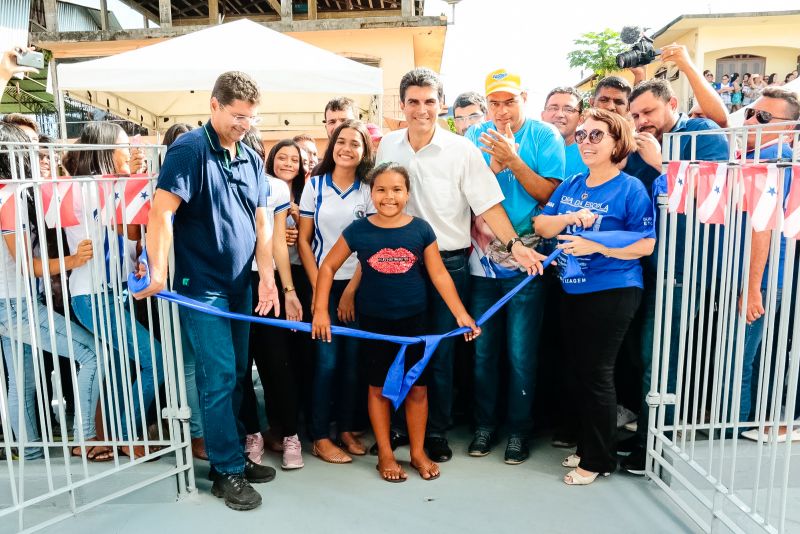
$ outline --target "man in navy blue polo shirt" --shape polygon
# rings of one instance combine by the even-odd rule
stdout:
[[[225,311],[250,315],[252,302],[249,278],[254,254],[259,270],[260,280],[257,313],[264,315],[274,307],[277,315],[279,305],[272,267],[271,234],[267,225],[266,206],[268,187],[261,158],[241,141],[247,131],[257,120],[260,92],[254,80],[242,72],[226,72],[217,79],[210,99],[211,119],[202,127],[183,135],[169,148],[162,166],[150,215],[147,236],[151,283],[137,298],[150,296],[165,288],[167,280],[167,259],[174,234],[175,271],[173,286],[177,292]],[[241,400],[241,382],[247,371],[249,323],[230,320],[182,307],[180,313],[184,358],[195,358],[201,414],[205,430],[205,443],[211,466],[212,492],[234,510],[249,510],[261,504],[261,497],[248,482],[267,482],[275,477],[274,469],[253,463],[244,454],[245,431],[237,416]]]
[[[682,134],[672,138],[667,149],[670,159],[693,161],[728,161],[729,149],[726,137],[720,133],[701,134],[693,136],[688,133],[718,130],[719,126],[707,118],[691,118],[677,111],[677,100],[668,81],[661,79],[653,79],[641,83],[632,91],[629,102],[630,110],[636,129],[637,152],[629,156],[624,172],[639,178],[650,192],[655,179],[662,175],[662,145],[665,133]],[[645,399],[650,389],[655,308],[657,252],[643,263],[645,289],[643,294],[642,347],[641,357],[644,370],[642,381],[642,401],[637,426],[637,434],[632,440],[633,447],[632,454],[622,462],[622,468],[634,474],[644,474],[644,443],[647,433],[649,409]],[[686,223],[684,215],[677,218],[675,256],[675,280],[682,283],[685,246]],[[672,327],[672,354],[669,360],[667,391],[674,394],[677,377],[677,358],[680,328]],[[674,291],[672,315],[674,325],[679,325],[682,289],[678,288]]]

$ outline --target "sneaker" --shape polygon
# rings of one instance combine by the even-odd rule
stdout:
[[[622,469],[633,475],[643,476],[645,473],[645,464],[646,456],[644,447],[640,447],[634,451],[626,458],[622,460],[621,465]]]
[[[622,428],[627,424],[637,420],[638,416],[633,412],[624,406],[617,404],[616,410],[617,428]]]
[[[264,483],[272,481],[276,477],[276,472],[274,468],[254,463],[249,458],[245,458],[245,466],[244,475],[249,483]],[[209,471],[208,478],[212,481],[218,480],[222,475],[212,466]]]
[[[529,448],[528,441],[521,437],[513,436],[509,438],[505,453],[504,460],[506,464],[513,465],[517,465],[522,463],[528,459],[529,455]]]
[[[393,430],[390,433],[390,441],[391,447],[393,451],[399,447],[409,445],[409,439],[407,435],[403,435]],[[373,444],[369,450],[370,455],[374,456],[378,456],[378,448],[377,443]]]
[[[263,437],[260,432],[249,434],[246,437],[245,452],[250,460],[256,464],[260,464],[264,451],[264,442]]]
[[[427,437],[424,442],[424,446],[431,460],[438,463],[449,461],[452,457],[452,451],[449,446],[446,438],[436,437]]]
[[[468,448],[468,452],[469,456],[478,457],[482,457],[489,454],[494,441],[494,437],[490,431],[479,430],[475,432],[473,439]]]
[[[218,474],[211,490],[212,494],[219,498],[224,498],[226,506],[234,510],[240,511],[251,510],[261,505],[262,499],[261,495],[255,491],[242,473],[224,475]]]
[[[301,444],[297,434],[283,438],[283,442],[282,447],[283,451],[282,460],[282,469],[289,470],[302,468],[304,464],[301,452]]]

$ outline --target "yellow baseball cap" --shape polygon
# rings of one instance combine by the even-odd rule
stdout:
[[[488,74],[485,81],[486,91],[486,97],[496,92],[507,92],[515,95],[519,95],[523,92],[519,75],[511,73],[505,69],[498,69]]]

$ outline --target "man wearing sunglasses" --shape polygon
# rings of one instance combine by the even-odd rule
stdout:
[[[491,121],[471,127],[465,137],[483,151],[485,162],[494,174],[505,198],[501,204],[520,238],[513,239],[528,247],[535,247],[538,241],[533,231],[531,217],[539,214],[557,186],[563,180],[565,160],[563,138],[553,126],[525,117],[524,108],[527,97],[518,75],[501,68],[488,74],[485,81],[487,103]],[[486,456],[497,438],[497,402],[500,390],[499,361],[506,354],[508,358],[509,376],[507,416],[509,435],[504,461],[512,466],[524,462],[529,456],[528,437],[532,415],[539,336],[544,313],[545,294],[543,281],[540,277],[531,282],[487,324],[488,339],[475,343],[475,386],[474,409],[476,431],[468,450],[470,456]],[[512,242],[504,243],[495,235],[482,216],[474,219],[471,235],[473,247],[470,256],[471,312],[479,316],[527,276],[511,255]]]
[[[785,122],[800,120],[800,103],[795,93],[776,87],[768,87],[763,90],[762,96],[745,110],[745,126],[749,127],[746,156],[748,160],[767,162],[779,160],[791,161],[792,156],[791,139],[796,126]],[[760,232],[752,232],[751,250],[747,294],[746,319],[748,324],[745,333],[743,356],[743,367],[739,421],[752,421],[751,412],[754,408],[751,393],[754,384],[758,383],[758,370],[762,366],[756,361],[764,328],[765,302],[769,279],[766,275],[770,251],[771,231],[767,230]],[[775,317],[779,317],[782,297],[783,273],[786,244],[786,238],[782,233],[778,253]],[[783,194],[784,202],[789,191],[792,170],[788,168],[784,172]],[[742,434],[745,438],[765,440],[765,435],[759,436],[757,428]],[[778,430],[779,435],[787,431],[784,427]],[[761,131],[760,144],[757,134]],[[744,302],[740,296],[740,307]],[[775,360],[770,365],[774,368]]]
[[[677,111],[677,100],[668,81],[659,79],[653,79],[639,84],[631,93],[630,110],[636,129],[637,152],[629,156],[624,172],[639,178],[650,192],[654,181],[663,173],[662,146],[665,133],[682,134],[719,129],[718,125],[709,119],[688,117]],[[629,442],[620,442],[618,450],[632,453],[622,463],[622,468],[633,474],[644,474],[645,456],[644,446],[647,433],[649,409],[645,400],[650,388],[655,310],[657,253],[651,256],[649,261],[643,262],[644,290],[642,301],[641,358],[644,371],[642,378],[642,399],[636,434]],[[671,140],[679,146],[667,146],[667,154],[678,154],[676,159],[698,161],[728,161],[729,147],[725,136],[721,134],[694,135],[681,135]],[[681,215],[677,219],[675,272],[673,277],[679,282],[683,280],[683,256],[685,248],[685,217]],[[677,372],[677,348],[680,344],[678,328],[672,330],[671,347],[675,348],[675,356],[670,358],[670,369],[668,375],[667,392],[675,392]],[[673,324],[679,324],[682,292],[678,290],[673,295]]]

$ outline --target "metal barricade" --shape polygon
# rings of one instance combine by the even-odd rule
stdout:
[[[34,531],[94,506],[174,477],[178,498],[194,490],[188,406],[177,307],[155,299],[136,302],[127,291],[126,280],[144,240],[146,216],[163,147],[132,145],[120,146],[2,144],[0,153],[12,175],[0,177],[0,220],[4,228],[0,247],[0,336],[2,340],[0,364],[0,464],[0,525],[2,530]],[[50,169],[61,169],[59,157],[79,158],[114,149],[141,150],[151,171],[135,176],[85,176],[42,178],[39,161],[50,163]]]
[[[790,438],[800,434],[798,375],[800,371],[800,322],[796,314],[800,300],[798,288],[798,250],[795,239],[785,237],[782,226],[788,193],[800,194],[800,169],[797,165],[800,136],[797,123],[784,123],[776,139],[761,126],[665,135],[664,157],[671,162],[666,179],[672,183],[667,194],[658,197],[658,253],[651,389],[647,398],[650,411],[647,445],[646,474],[706,532],[755,532],[784,533],[800,531],[800,496],[800,445]],[[694,161],[700,136],[725,134],[731,147],[728,161],[709,163]],[[680,163],[680,138],[689,135],[693,161]],[[748,325],[747,312],[755,313],[757,299],[763,299],[764,313]],[[794,148],[776,149],[777,158],[769,159],[767,148],[776,143]],[[756,151],[736,150],[747,146],[748,136]],[[754,441],[741,436],[748,431]],[[756,284],[763,271],[763,284]]]

